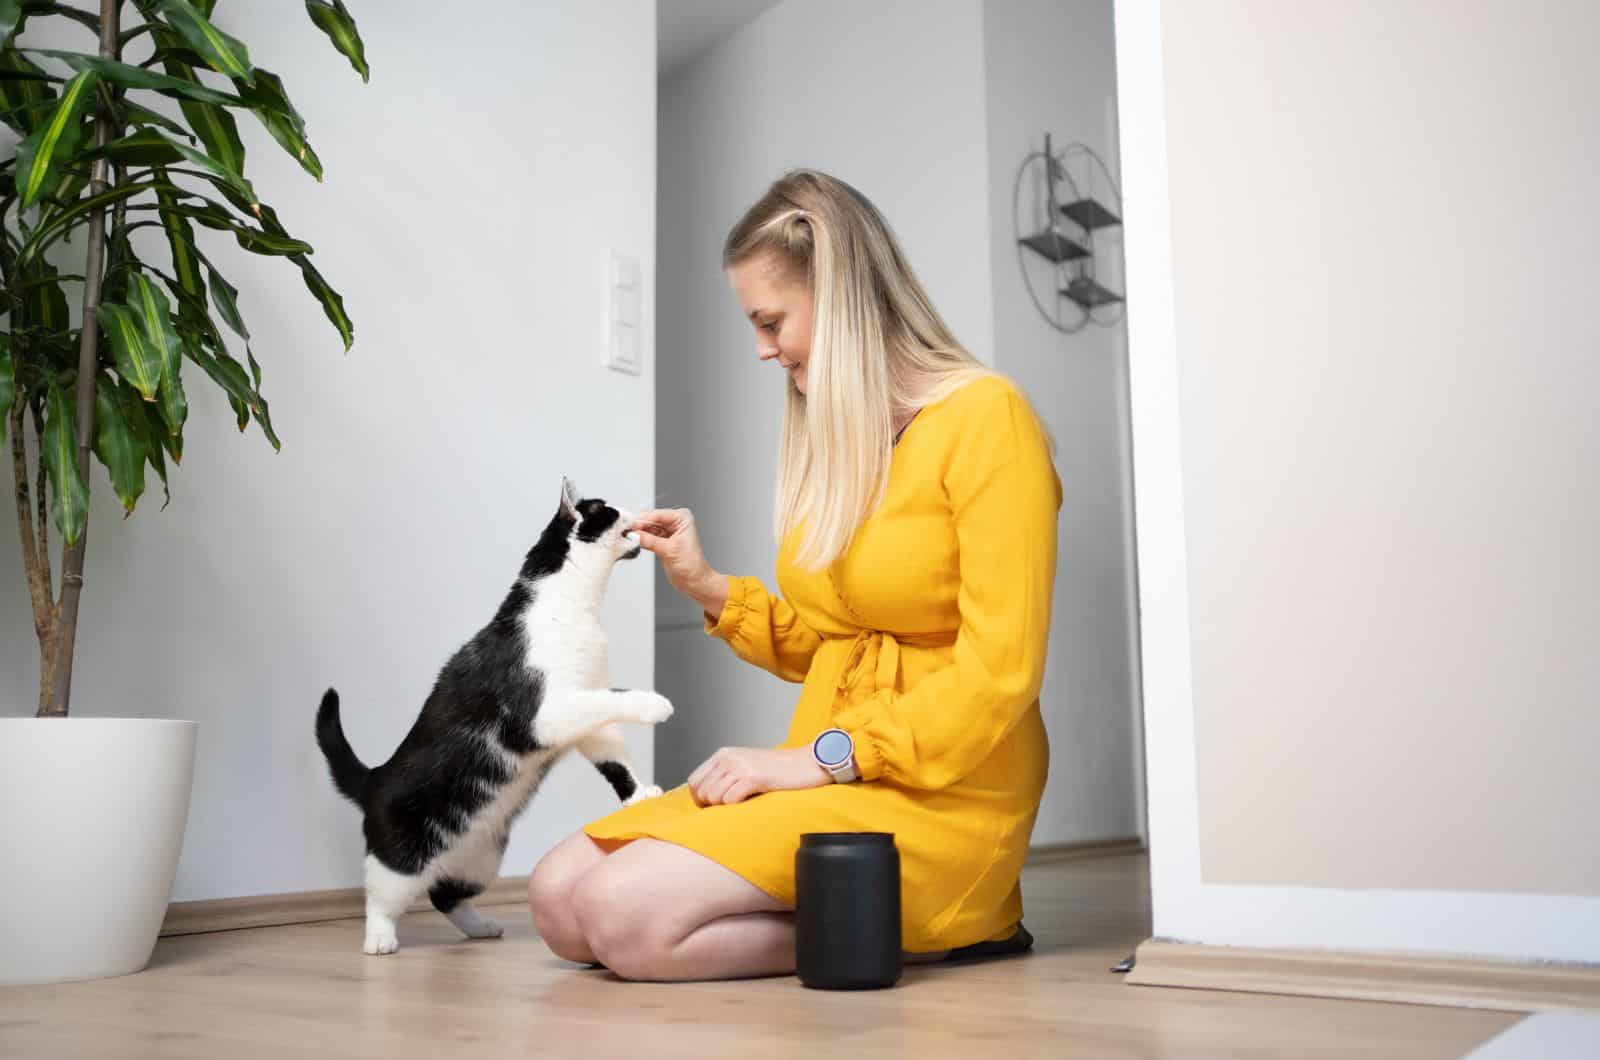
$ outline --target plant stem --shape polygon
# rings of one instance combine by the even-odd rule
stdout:
[[[26,581],[33,610],[35,628],[41,651],[39,711],[42,717],[49,703],[50,683],[49,659],[53,655],[55,614],[50,594],[41,580],[40,557],[34,534],[24,434],[23,401],[14,403],[9,415],[12,450],[12,464],[15,483],[15,500]]]
[[[101,297],[105,243],[105,207],[98,206],[90,212],[84,305],[76,389],[76,431],[78,469],[86,484],[89,480],[90,454],[94,433],[95,394],[99,356],[99,333],[97,313]],[[76,542],[64,550],[60,605],[57,613],[52,696],[45,714],[65,717],[69,710],[77,618],[83,580],[82,575],[88,528],[87,516]],[[100,55],[108,60],[118,58],[120,0],[101,0],[100,29]],[[97,100],[96,145],[104,148],[115,136],[115,118],[104,96]],[[91,196],[108,191],[108,160],[103,157],[95,159],[91,173]]]
[[[54,596],[50,558],[48,507],[47,491],[48,483],[48,469],[41,457],[37,474],[36,497],[38,526],[37,549],[41,578],[46,599],[51,600]],[[33,404],[32,413],[36,442],[42,455],[43,448],[44,422],[42,401]]]

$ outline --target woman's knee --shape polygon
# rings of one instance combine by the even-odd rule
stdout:
[[[589,875],[572,895],[571,906],[579,930],[598,962],[624,979],[648,979],[656,977],[663,959],[670,954],[670,942],[643,911],[638,899],[638,888],[631,886],[625,872],[611,872],[608,868]]]
[[[552,951],[564,959],[584,963],[595,959],[585,941],[573,908],[573,895],[579,879],[596,865],[597,857],[604,857],[597,850],[592,857],[579,856],[583,851],[573,852],[568,842],[556,847],[540,861],[529,878],[528,895],[530,911],[537,931]]]

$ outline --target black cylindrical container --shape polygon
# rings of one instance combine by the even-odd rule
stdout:
[[[803,833],[796,857],[796,952],[798,977],[806,987],[838,990],[880,988],[895,985],[902,972],[900,861],[892,833]]]

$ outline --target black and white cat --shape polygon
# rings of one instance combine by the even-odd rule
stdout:
[[[554,762],[574,746],[596,767],[626,804],[661,794],[661,788],[641,785],[630,762],[618,722],[657,724],[672,716],[673,706],[657,692],[610,688],[606,637],[598,612],[614,563],[640,554],[631,516],[597,499],[582,499],[564,479],[559,510],[522,563],[521,572],[492,620],[445,664],[413,727],[387,762],[370,770],[355,756],[342,730],[337,692],[328,690],[317,713],[316,736],[338,790],[365,812],[366,855],[366,954],[389,954],[397,950],[396,922],[422,893],[469,938],[499,937],[503,929],[474,911],[469,901],[497,877],[511,827]]]

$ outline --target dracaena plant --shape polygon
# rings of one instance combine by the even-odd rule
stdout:
[[[38,0],[0,0],[0,120],[13,131],[0,155],[0,330],[0,444],[10,445],[22,555],[41,657],[38,714],[67,714],[90,494],[91,454],[106,470],[112,491],[126,513],[133,513],[151,472],[167,496],[169,470],[183,458],[189,388],[213,384],[225,394],[242,432],[253,420],[274,450],[279,446],[236,290],[224,276],[226,236],[246,253],[280,258],[297,271],[349,350],[354,332],[339,295],[311,262],[312,246],[291,234],[248,179],[238,120],[256,120],[314,178],[323,170],[281,79],[252,62],[248,47],[213,21],[216,0],[101,0],[98,11]],[[359,32],[342,1],[305,0],[310,20],[366,81],[369,73]],[[20,39],[36,23],[57,24],[98,43],[79,52],[31,47]],[[62,547],[59,586],[51,571],[52,528]],[[222,235],[196,239],[196,226]],[[30,483],[30,442],[38,470]]]

